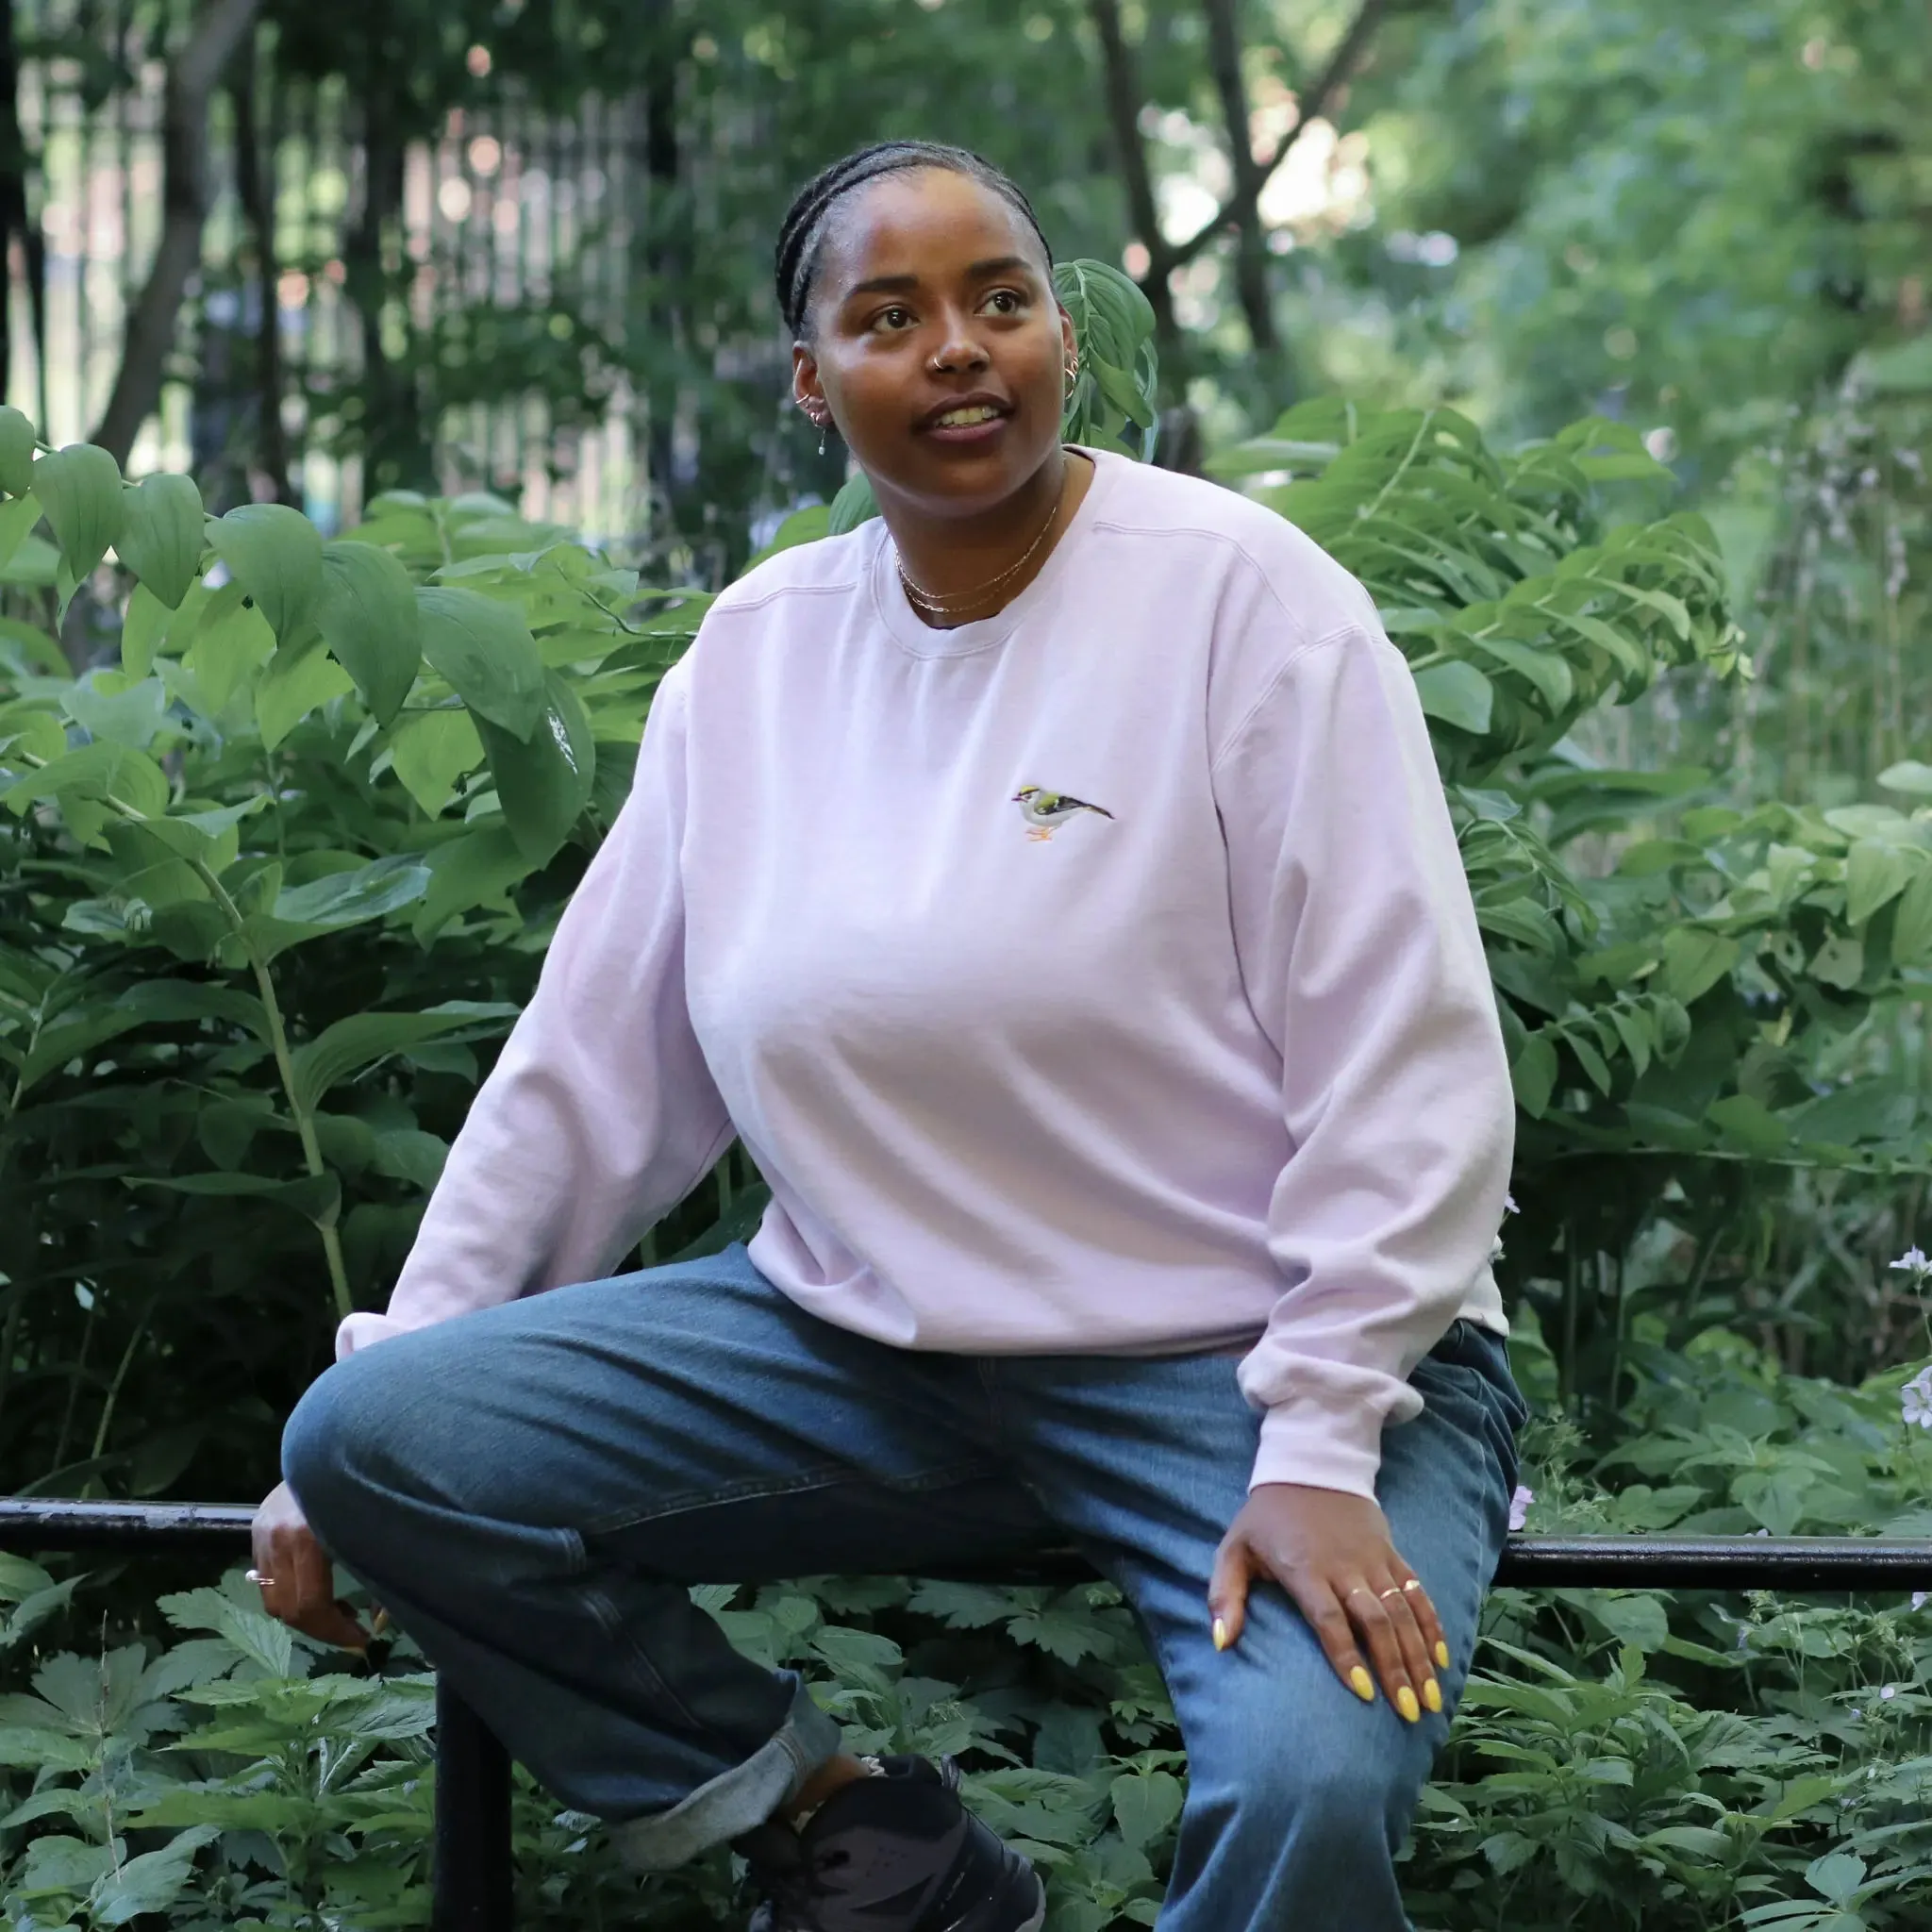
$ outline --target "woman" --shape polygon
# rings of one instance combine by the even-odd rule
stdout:
[[[325,1547],[361,1577],[529,1767],[569,1805],[603,1815],[641,1870],[734,1842],[769,1895],[753,1924],[791,1932],[1013,1932],[1043,1923],[1035,1874],[960,1807],[950,1765],[855,1759],[798,1680],[742,1660],[686,1594],[691,1581],[900,1571],[1076,1540],[1128,1595],[1173,1691],[1191,1770],[1164,1924],[1174,1932],[1403,1925],[1393,1859],[1460,1686],[1505,1528],[1520,1413],[1489,1265],[1511,1151],[1511,1094],[1477,930],[1413,686],[1362,589],[1288,524],[1230,491],[1058,441],[1075,343],[1025,198],[977,157],[920,143],[855,154],[800,194],[777,251],[800,408],[841,435],[876,491],[883,520],[768,560],[723,596],[652,707],[631,798],[558,927],[537,991],[462,1128],[386,1315],[351,1316],[334,1367],[297,1407],[255,1544],[268,1607],[319,1638],[359,1640],[330,1594]],[[736,1134],[772,1184],[774,1202],[749,1248],[607,1280],[641,1232],[703,1176]]]

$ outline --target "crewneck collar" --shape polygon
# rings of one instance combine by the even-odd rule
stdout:
[[[1069,443],[1064,448],[1091,459],[1095,470],[1090,488],[1039,573],[1009,604],[987,618],[942,629],[924,625],[906,595],[897,572],[895,548],[882,518],[878,518],[870,558],[870,589],[874,609],[885,628],[908,654],[921,658],[964,657],[993,648],[1004,642],[1028,616],[1053,596],[1067,569],[1070,554],[1085,542],[1097,505],[1112,489],[1120,472],[1131,459],[1117,453]]]

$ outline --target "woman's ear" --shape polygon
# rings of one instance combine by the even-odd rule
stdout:
[[[1077,359],[1079,351],[1078,339],[1071,316],[1062,305],[1058,310],[1061,331],[1064,361],[1071,364]]]
[[[823,383],[815,358],[803,343],[794,343],[792,349],[794,403],[816,419],[826,410]]]

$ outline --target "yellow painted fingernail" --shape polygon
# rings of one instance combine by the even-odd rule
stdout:
[[[1405,1720],[1412,1724],[1420,1721],[1420,1707],[1414,1690],[1406,1685],[1397,1691],[1395,1700],[1398,1709]]]
[[[1431,1677],[1424,1681],[1423,1689],[1423,1701],[1431,1712],[1441,1712],[1443,1707],[1441,1694],[1437,1680]]]
[[[1217,1617],[1213,1620],[1212,1630],[1212,1641],[1217,1651],[1224,1651],[1229,1641],[1225,1622],[1223,1618]]]
[[[1435,1646],[1434,1655],[1439,1668],[1449,1669],[1451,1662],[1451,1657],[1446,1641],[1439,1641]]]
[[[1356,1694],[1365,1702],[1373,1702],[1374,1698],[1374,1690],[1372,1678],[1364,1667],[1357,1665],[1350,1672],[1349,1682]]]

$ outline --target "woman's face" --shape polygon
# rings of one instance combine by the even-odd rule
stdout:
[[[809,340],[794,347],[794,395],[802,402],[823,397],[846,442],[881,496],[935,514],[958,517],[994,507],[1032,478],[1058,444],[1066,365],[1075,347],[1072,328],[1055,298],[1041,244],[1023,216],[992,190],[951,171],[925,169],[881,177],[833,206],[811,293]]]

